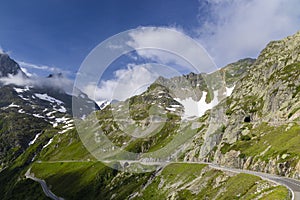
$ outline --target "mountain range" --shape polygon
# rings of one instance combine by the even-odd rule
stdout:
[[[246,58],[230,64],[210,74],[198,74],[192,73],[178,77],[168,78],[160,77],[141,94],[129,98],[125,100],[99,106],[85,94],[78,89],[72,94],[66,92],[63,88],[51,85],[51,80],[58,81],[62,79],[62,75],[51,75],[43,80],[43,84],[34,84],[21,69],[18,64],[5,54],[0,55],[0,135],[0,160],[1,164],[0,181],[0,199],[45,199],[49,198],[80,199],[287,199],[291,198],[289,190],[285,187],[249,174],[230,172],[210,167],[209,163],[227,167],[268,173],[296,179],[300,179],[300,50],[300,31],[294,35],[278,41],[272,41],[263,49],[257,59]],[[72,115],[72,100],[81,103],[76,105],[83,105],[82,112],[75,116]],[[46,195],[37,179],[44,180],[55,196]],[[22,77],[22,84],[8,81]],[[146,165],[153,162],[153,166]],[[111,162],[106,163],[98,160]]]

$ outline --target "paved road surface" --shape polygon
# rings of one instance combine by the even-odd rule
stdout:
[[[25,177],[31,179],[39,183],[40,183],[41,186],[45,195],[50,198],[56,200],[64,200],[63,198],[59,197],[58,197],[53,193],[51,191],[48,187],[45,181],[37,178],[30,174],[30,169],[26,172],[25,176],[27,176]]]

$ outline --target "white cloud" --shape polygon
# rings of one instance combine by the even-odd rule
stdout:
[[[153,71],[152,67],[148,64],[137,65],[133,64],[128,64],[127,69],[120,69],[114,72],[114,78],[106,81],[101,81],[99,87],[98,87],[96,83],[92,83],[86,86],[83,90],[88,96],[96,101],[105,100],[103,99],[112,100],[124,100],[134,95],[142,93],[148,86],[156,80],[159,75]]]
[[[67,79],[69,78],[63,77],[53,76],[52,78],[40,77],[35,74],[36,73],[31,72],[37,70],[42,70],[50,73],[54,73],[55,74],[60,72],[65,75],[67,75],[71,73],[71,72],[60,69],[61,68],[52,67],[44,65],[38,65],[21,61],[16,61],[20,66],[21,70],[28,76],[28,78],[23,76],[23,74],[19,73],[15,75],[8,75],[8,77],[2,77],[0,78],[0,82],[6,85],[11,84],[17,85],[20,86],[30,86],[39,87],[56,88],[61,89],[70,94],[72,94],[73,90],[73,80]],[[0,53],[9,54],[11,53],[6,51],[5,51],[0,47]]]
[[[1,46],[0,44],[0,54],[4,54],[11,55],[12,53],[12,51],[10,51],[4,50]]]
[[[71,73],[70,71],[64,70],[60,68],[44,65],[38,65],[26,62],[20,61],[16,61],[20,66],[25,73],[26,70],[26,73],[34,75],[34,74],[39,73],[36,71],[42,71],[50,73],[61,73],[65,75],[66,76],[70,75]]]
[[[40,87],[55,88],[64,90],[67,93],[72,94],[73,88],[73,81],[67,78],[63,77],[57,77],[55,76],[51,78],[32,76],[29,78],[24,77],[21,73],[19,73],[15,75],[10,75],[7,77],[1,77],[0,80],[3,84],[7,85],[11,84],[19,86],[29,86]]]
[[[0,79],[0,83],[1,81],[4,85],[15,84],[13,85],[23,86],[28,85],[32,85],[32,81],[31,80],[26,78],[20,73],[19,73],[15,75],[13,75],[9,74],[8,77],[1,77]]]
[[[300,14],[299,10],[300,6],[300,1],[296,0],[263,0],[251,0],[247,1],[231,0],[208,0],[210,7],[209,16],[201,15],[201,8],[199,14],[200,18],[201,28],[198,30],[200,34],[200,40],[208,50],[208,51],[213,57],[218,66],[221,67],[226,64],[244,57],[256,57],[269,41],[276,40],[295,33],[300,28]]]
[[[0,44],[0,54],[5,54],[9,55],[13,52],[10,51],[7,51],[2,48]]]
[[[58,68],[57,68],[44,65],[38,65],[34,64],[21,61],[17,61],[20,66],[24,68],[28,68],[40,70],[43,70],[51,72],[56,72],[62,70]]]
[[[28,71],[26,68],[22,67],[20,67],[23,72],[29,77],[33,76],[33,74],[29,72]]]
[[[0,54],[4,54],[5,53],[1,46],[0,47]]]
[[[168,65],[175,64],[183,68],[187,68],[191,71],[198,72],[204,72],[213,71],[215,66],[211,59],[203,47],[193,39],[184,34],[182,30],[180,30],[173,28],[165,28],[145,27],[141,27],[129,33],[131,40],[126,43],[137,51],[138,55],[144,58],[150,59],[159,63]]]

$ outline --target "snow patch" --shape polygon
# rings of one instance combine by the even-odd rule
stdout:
[[[26,112],[22,109],[20,109],[19,108],[18,113],[24,113]]]
[[[26,91],[29,91],[29,87],[27,85],[24,89],[20,88],[18,88],[14,87],[14,90],[18,93],[22,93]]]
[[[58,111],[53,111],[46,114],[47,117],[48,115],[48,117],[52,115]]]
[[[200,100],[201,101],[195,101],[190,97],[183,100],[179,99],[180,98],[175,98],[175,100],[182,104],[184,107],[184,114],[183,119],[189,119],[195,117],[199,117],[203,116],[206,111],[213,108],[215,106],[219,103],[218,98],[218,91],[214,91],[214,98],[210,103],[206,103],[205,101],[207,93],[208,92],[203,91],[203,94]]]
[[[179,105],[169,105],[172,107],[182,107]]]
[[[226,95],[227,97],[231,95],[235,87],[234,85],[233,87],[229,88],[226,87]]]
[[[60,134],[62,134],[68,131],[69,130],[73,129],[75,127],[71,126],[73,127],[69,127],[63,130],[58,132]]]
[[[66,109],[64,106],[62,106],[58,109],[53,107],[53,109],[57,111],[62,113],[66,113],[67,110]]]
[[[66,122],[66,124],[70,124],[71,122],[73,125],[74,120],[73,122],[73,119],[70,119],[70,120]]]
[[[38,133],[32,141],[30,141],[28,145],[30,146],[31,145],[35,143],[37,139],[42,133],[41,131],[40,133]]]
[[[54,128],[58,126],[58,124],[59,123],[55,122],[53,124],[52,122],[53,128]]]
[[[50,96],[47,95],[49,94],[43,94],[35,93],[35,96],[41,99],[42,100],[48,101],[52,103],[56,103],[60,105],[61,104],[63,104],[63,102]]]
[[[39,114],[33,114],[34,117],[39,118],[44,118],[44,116],[42,116]]]
[[[30,99],[28,98],[23,97],[23,95],[18,95],[20,98],[26,101],[30,101]]]
[[[73,124],[67,124],[61,128],[65,129],[69,127],[73,127]]]
[[[11,108],[16,107],[14,108],[19,108],[20,106],[13,103],[12,103],[6,108]]]
[[[51,138],[46,145],[43,146],[43,149],[50,145],[53,141],[53,138]]]
[[[55,121],[58,123],[66,123],[69,119],[70,121],[70,119],[64,116],[65,117],[60,118],[56,118]]]
[[[167,110],[175,112],[176,110],[176,108],[174,108],[166,107]]]

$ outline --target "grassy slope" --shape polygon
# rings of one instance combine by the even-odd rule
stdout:
[[[0,199],[6,200],[7,199],[48,199],[44,194],[40,185],[40,184],[28,179],[24,177],[25,172],[29,169],[31,160],[47,141],[44,139],[48,139],[52,133],[50,131],[46,131],[41,136],[36,143],[32,145],[22,154],[14,161],[12,165],[4,169],[0,174]]]
[[[38,177],[46,180],[52,191],[57,195],[69,199],[109,199],[113,196],[116,199],[123,199],[138,191],[141,195],[136,199],[164,199],[168,197],[172,191],[176,191],[175,195],[180,199],[202,199],[206,197],[212,198],[218,195],[220,191],[224,190],[224,193],[217,199],[234,199],[236,195],[243,194],[246,199],[251,199],[257,184],[263,182],[259,178],[254,176],[243,174],[231,177],[227,180],[219,187],[214,188],[216,178],[223,175],[223,172],[215,170],[203,171],[206,165],[192,164],[171,164],[165,168],[159,176],[155,177],[149,186],[144,189],[143,188],[151,177],[153,177],[153,173],[137,174],[131,174],[117,171],[103,165],[102,163],[94,161],[82,144],[77,136],[76,132],[72,130],[64,134],[54,137],[53,143],[46,148],[37,156],[36,160],[48,161],[69,160],[85,160],[85,162],[58,162],[54,163],[44,162],[40,163],[36,162],[30,166],[28,161],[31,160],[38,148],[45,144],[43,137],[50,137],[46,134],[42,137],[33,145],[20,157],[16,161],[12,167],[5,170],[1,173],[0,180],[2,191],[6,195],[4,199],[26,199],[26,195],[32,199],[46,199],[38,183],[26,179],[22,176],[29,167],[32,167],[31,171]],[[267,199],[284,199],[287,195],[287,190],[283,187],[271,188]],[[193,190],[187,187],[181,189],[177,186],[189,184],[194,181],[197,183]],[[165,185],[159,186],[161,180],[165,180]],[[206,183],[204,187],[200,187],[201,183]],[[194,180],[201,177],[199,180]]]
[[[153,181],[145,188],[144,188],[151,176],[151,173],[141,174],[132,174],[116,171],[109,168],[98,162],[82,162],[78,163],[35,163],[32,168],[32,172],[38,177],[45,179],[51,186],[53,192],[68,199],[109,199],[113,196],[116,199],[125,199],[135,192],[141,194],[133,199],[166,199],[173,194],[180,199],[202,199],[206,198],[211,199],[215,197],[218,199],[252,199],[263,193],[264,199],[286,199],[288,192],[286,188],[279,186],[270,186],[262,191],[262,193],[254,193],[260,185],[267,183],[259,178],[251,175],[244,174],[240,174],[226,178],[216,188],[216,178],[220,177],[224,177],[224,173],[217,170],[208,169],[206,165],[194,164],[171,164],[164,168],[162,172],[157,176],[152,175]],[[269,192],[268,194],[263,192]]]
[[[41,177],[46,180],[48,184],[50,184],[54,193],[67,199],[110,199],[114,194],[116,199],[124,199],[124,197],[128,196],[141,187],[148,179],[150,174],[133,174],[121,173],[105,166],[99,162],[80,162],[78,163],[37,163],[33,165],[32,172],[34,172],[37,177]]]
[[[180,199],[252,199],[270,190],[270,194],[264,194],[262,199],[270,199],[268,195],[274,199],[285,199],[288,195],[287,189],[281,186],[273,187],[272,186],[267,189],[263,190],[259,193],[254,194],[258,186],[266,182],[257,177],[246,174],[238,174],[223,180],[216,187],[216,179],[224,176],[223,172],[216,170],[206,170],[205,165],[193,164],[172,164],[167,166],[159,176],[143,191],[141,196],[135,199],[166,199],[173,195],[177,196]]]
[[[50,161],[71,160],[94,160],[94,157],[89,153],[81,142],[81,141],[75,129],[73,129],[63,134],[57,136],[53,138],[53,142],[47,147],[42,151],[38,158],[40,160]]]

